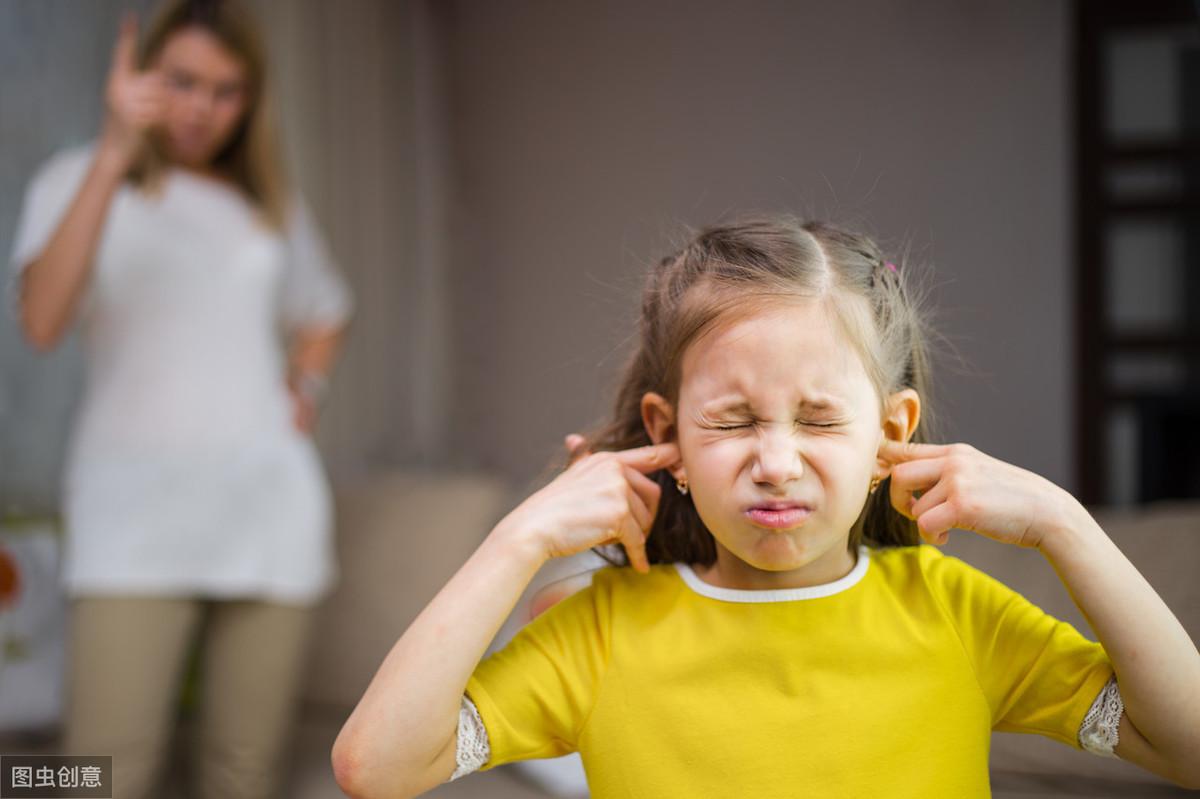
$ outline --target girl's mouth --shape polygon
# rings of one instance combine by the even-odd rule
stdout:
[[[801,526],[812,513],[811,509],[805,506],[794,505],[787,507],[774,508],[763,506],[752,507],[745,512],[750,521],[759,526],[771,529],[788,529]]]

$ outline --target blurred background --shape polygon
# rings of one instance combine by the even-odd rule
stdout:
[[[289,163],[360,302],[316,436],[337,493],[341,585],[323,609],[295,752],[295,796],[338,796],[328,765],[328,745],[392,642],[506,510],[540,484],[565,435],[605,415],[614,377],[634,333],[641,272],[687,231],[739,210],[792,210],[865,229],[904,267],[927,271],[945,345],[936,364],[936,404],[947,440],[961,440],[1059,483],[1141,545],[1139,566],[1194,635],[1200,622],[1200,517],[1190,501],[1200,497],[1199,317],[1200,313],[1200,13],[1192,2],[1107,5],[1043,1],[869,0],[831,4],[797,2],[468,0],[251,1],[268,35]],[[94,138],[103,114],[103,83],[121,10],[147,14],[156,4],[126,0],[1,0],[0,13],[0,245],[10,246],[24,185],[53,150]],[[36,355],[7,318],[0,339],[0,508],[9,545],[54,529],[63,454],[84,375],[76,336],[50,354]],[[994,749],[996,795],[1167,795],[1172,789],[1129,766],[1042,744]],[[44,599],[36,624],[17,598],[6,612],[0,703],[12,702],[11,680],[35,647],[54,663],[55,604]],[[476,774],[433,792],[444,796],[578,795],[569,760],[560,771]],[[1089,634],[1059,583],[1027,575],[1043,563],[963,542],[973,559]],[[51,691],[41,712],[13,710],[5,753],[46,745],[56,703]],[[53,549],[25,562],[24,586],[52,593]],[[555,564],[527,591],[589,564]],[[1145,530],[1165,537],[1144,545]]]

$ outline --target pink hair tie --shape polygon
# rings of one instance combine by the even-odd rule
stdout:
[[[898,269],[896,265],[890,261],[885,263],[885,266],[892,271],[898,273]]]

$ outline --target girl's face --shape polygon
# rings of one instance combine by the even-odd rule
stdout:
[[[162,71],[166,90],[166,107],[161,131],[170,159],[189,168],[204,169],[221,150],[240,122],[248,104],[245,70],[242,61],[207,30],[196,25],[172,33],[163,46],[155,64]]]
[[[673,422],[681,458],[675,477],[686,476],[697,512],[717,541],[719,580],[741,584],[727,587],[789,587],[833,581],[848,572],[856,560],[847,548],[849,532],[864,506],[872,477],[886,475],[875,456],[886,433],[876,393],[856,353],[842,339],[823,303],[798,299],[716,328],[693,343],[684,354],[678,408],[672,409],[660,395],[649,393],[643,400],[643,416],[653,439],[671,438],[666,429]],[[907,413],[914,418],[893,425],[893,437],[907,438],[915,425],[915,393],[909,388]]]

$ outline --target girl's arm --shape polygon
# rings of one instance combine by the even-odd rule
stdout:
[[[650,571],[643,546],[657,511],[660,488],[644,474],[678,462],[678,449],[671,443],[589,455],[579,460],[503,518],[474,553],[412,623],[390,651],[335,741],[331,759],[339,787],[355,799],[413,797],[447,780],[454,770],[459,708],[468,681],[486,649],[538,569],[548,558],[568,555],[619,540],[640,572]]]
[[[1122,758],[1190,788],[1200,788],[1200,654],[1184,628],[1150,585],[1081,504],[1076,501],[1063,522],[1046,528],[1038,548],[1052,564],[1113,662],[1125,711],[1118,730],[1119,741],[1114,751]]]
[[[128,160],[102,142],[98,147],[88,172],[66,213],[40,255],[23,271],[20,293],[22,331],[29,342],[40,351],[48,351],[55,346],[69,325],[79,298],[87,282],[98,241],[113,197],[122,182]]]
[[[921,536],[934,545],[944,544],[951,529],[971,530],[998,541],[1039,550],[1052,564],[1112,661],[1125,711],[1119,726],[1116,755],[1186,787],[1200,788],[1200,654],[1185,630],[1159,596],[1073,495],[1041,476],[989,456],[964,443],[938,445],[885,439],[880,444],[879,457],[890,464],[890,499],[895,509],[917,522]]]
[[[447,780],[454,770],[458,713],[463,692],[473,670],[545,558],[534,548],[525,544],[507,516],[416,618],[390,651],[333,744],[332,763],[338,784],[351,798],[386,797],[393,799],[416,796]]]

